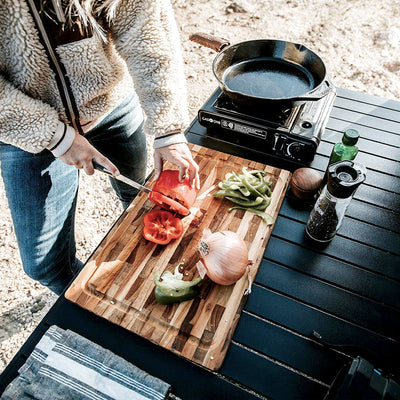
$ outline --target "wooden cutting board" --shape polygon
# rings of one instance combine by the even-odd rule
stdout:
[[[185,280],[198,276],[195,264],[198,259],[196,248],[205,227],[213,232],[225,230],[235,231],[245,240],[249,251],[249,258],[253,263],[250,268],[250,278],[254,279],[273,228],[267,225],[257,216],[247,211],[237,210],[227,213],[232,204],[227,200],[212,196],[227,173],[234,171],[240,173],[244,165],[250,170],[261,169],[266,171],[268,180],[273,182],[272,201],[266,211],[276,219],[290,179],[290,172],[195,145],[190,145],[193,156],[200,168],[201,189],[189,216],[183,218],[185,232],[182,237],[165,246],[146,241],[142,236],[142,221],[145,214],[156,206],[147,199],[148,195],[142,191],[122,215],[88,260],[85,266],[66,293],[66,298],[86,309],[177,354],[213,370],[219,369],[223,361],[246,298],[244,294],[248,284],[247,273],[232,286],[219,286],[207,278],[203,281],[200,293],[195,299],[174,305],[160,305],[155,302],[153,277],[154,271],[172,271],[181,261],[185,260]]]

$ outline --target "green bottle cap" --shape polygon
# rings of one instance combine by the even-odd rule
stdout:
[[[343,144],[351,146],[356,144],[360,136],[358,131],[354,129],[347,129],[344,133],[343,135],[343,139],[342,140]]]

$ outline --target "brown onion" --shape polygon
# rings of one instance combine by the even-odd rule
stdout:
[[[245,242],[237,233],[230,231],[223,231],[212,233],[209,229],[205,229],[198,245],[198,249],[202,258],[196,265],[202,278],[207,274],[211,280],[220,285],[231,285],[240,279],[244,274],[249,263],[248,256],[248,250]]]

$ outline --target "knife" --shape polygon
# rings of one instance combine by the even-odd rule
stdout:
[[[148,193],[152,192],[153,191],[149,188],[138,183],[138,182],[134,181],[127,177],[122,175],[114,176],[108,169],[94,161],[92,161],[93,167],[97,170],[107,174],[112,177],[121,181],[135,188]]]

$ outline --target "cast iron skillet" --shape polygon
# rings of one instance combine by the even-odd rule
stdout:
[[[213,72],[221,88],[233,101],[236,105],[247,108],[259,107],[290,108],[302,104],[307,101],[316,101],[327,95],[332,89],[332,83],[328,80],[325,64],[319,56],[303,45],[279,40],[270,40],[264,39],[247,41],[231,45],[227,40],[202,33],[197,33],[190,36],[190,40],[219,52],[213,62]]]

